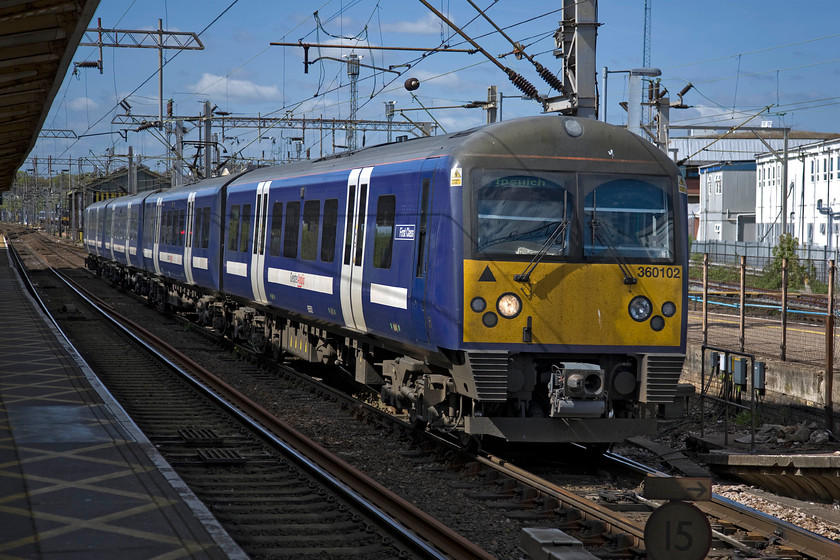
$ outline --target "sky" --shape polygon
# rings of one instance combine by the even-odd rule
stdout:
[[[242,117],[350,118],[350,80],[342,57],[354,52],[361,57],[357,102],[359,119],[385,120],[385,103],[394,101],[394,122],[407,129],[409,121],[435,121],[437,133],[451,133],[485,123],[486,113],[480,108],[464,108],[469,102],[486,100],[489,85],[496,85],[503,95],[502,120],[542,113],[542,104],[519,98],[521,94],[498,67],[481,54],[376,50],[367,46],[473,48],[419,0],[317,0],[313,3],[282,0],[102,0],[89,27],[128,30],[156,31],[160,19],[164,31],[197,33],[204,50],[164,50],[163,98],[172,100],[175,116],[198,117],[206,100],[219,111]],[[693,83],[683,102],[691,108],[670,111],[673,125],[758,126],[765,121],[799,130],[840,133],[840,0],[650,0],[650,67],[661,69],[661,84],[677,102],[676,92]],[[136,132],[112,121],[130,105],[132,115],[157,117],[159,104],[157,49],[104,48],[101,73],[95,68],[69,69],[43,128],[73,131],[77,138],[41,138],[27,161],[55,158],[54,171],[81,158],[85,172],[108,163],[108,150],[115,154],[109,165],[120,168],[130,146],[143,164],[161,173],[167,168],[167,135],[149,130]],[[534,59],[558,75],[562,64],[552,54],[561,0],[471,0]],[[335,133],[277,127],[267,130],[245,128],[218,130],[222,157],[284,159],[297,156],[297,147],[315,157],[342,150],[347,141],[342,130]],[[603,88],[601,69],[624,70],[643,67],[645,0],[600,0],[596,58],[598,88]],[[557,95],[534,71],[530,61],[513,57],[511,44],[465,0],[427,0],[497,60],[525,76],[541,94]],[[612,124],[626,124],[626,113],[618,104],[627,99],[626,73],[616,72],[608,76],[607,117]],[[304,49],[270,45],[271,41],[355,45],[355,49],[309,49],[308,73],[304,72]],[[358,146],[386,142],[386,132],[368,132],[357,137]],[[98,48],[80,46],[73,61],[97,61]],[[419,79],[419,87],[410,93],[403,86],[407,78]],[[186,140],[198,140],[198,129],[188,124]],[[188,146],[186,156],[195,154],[195,147]]]

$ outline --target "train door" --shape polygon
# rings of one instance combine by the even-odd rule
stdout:
[[[132,266],[131,251],[131,237],[132,219],[131,219],[134,202],[128,202],[126,210],[126,216],[125,225],[123,233],[123,237],[125,245],[125,256],[127,266]]]
[[[156,274],[160,276],[161,272],[159,257],[161,234],[162,210],[162,197],[158,197],[155,202],[154,219],[154,228],[153,249],[152,254],[154,269]]]
[[[349,327],[363,332],[367,330],[362,307],[363,297],[363,285],[362,281],[363,261],[365,245],[365,232],[368,200],[368,188],[372,167],[352,170],[348,178],[347,193],[346,222],[340,284],[340,295],[342,312],[345,324]]]
[[[116,260],[114,253],[114,224],[116,216],[116,213],[113,208],[108,208],[107,204],[105,208],[106,223],[105,230],[105,247],[107,252],[106,255],[112,261]]]
[[[252,249],[251,283],[254,301],[261,303],[268,303],[265,286],[266,271],[265,260],[265,250],[266,230],[268,214],[268,200],[271,181],[266,181],[258,183],[256,194],[254,233]]]
[[[192,270],[192,251],[194,235],[195,205],[196,192],[192,192],[188,194],[186,221],[185,227],[186,231],[183,263],[186,282],[189,284],[194,284],[194,280]]]
[[[431,212],[434,173],[437,159],[425,161],[420,176],[420,182],[418,210],[419,215],[417,224],[414,276],[411,287],[412,293],[411,301],[413,324],[416,340],[423,342],[429,341],[428,324],[426,309],[426,276],[428,257],[428,228]]]

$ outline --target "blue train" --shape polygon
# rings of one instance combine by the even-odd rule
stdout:
[[[210,179],[186,186],[103,201],[86,208],[84,236],[91,269],[173,310],[193,313],[202,324],[265,352],[344,367],[358,381],[377,388],[386,404],[408,411],[414,421],[467,438],[496,438],[518,442],[611,442],[654,431],[657,404],[672,402],[685,356],[687,279],[686,188],[677,168],[660,150],[626,130],[596,121],[556,115],[543,115],[488,125],[463,132],[365,148],[352,153]]]

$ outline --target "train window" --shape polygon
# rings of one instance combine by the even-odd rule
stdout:
[[[666,180],[651,177],[641,178],[622,178],[599,176],[582,176],[583,188],[587,193],[584,200],[584,256],[615,258],[631,258],[668,261],[673,259],[673,239],[674,233],[673,220]]]
[[[353,221],[351,218],[355,210],[355,200],[356,186],[351,184],[348,199],[346,226],[345,236],[344,257],[343,259],[344,265],[349,265],[350,261],[352,244],[352,233]]]
[[[178,238],[178,214],[176,210],[171,210],[170,214],[171,221],[170,219],[169,243],[173,245],[177,244]]]
[[[192,210],[194,213],[194,224],[188,237],[188,246],[193,246],[196,248],[200,248],[201,233],[203,226],[203,219],[202,208]]]
[[[475,182],[478,186],[475,193],[477,248],[479,252],[506,255],[516,255],[531,258],[540,253],[548,257],[565,256],[568,252],[568,225],[573,216],[574,200],[573,194],[569,189],[576,187],[574,177],[554,174],[537,175],[511,174],[497,171],[480,174]]]
[[[258,248],[260,248],[259,240],[260,234],[260,220],[262,212],[263,198],[257,195],[257,202],[255,218],[255,233],[253,241],[253,245],[252,253],[256,255],[258,252]],[[259,251],[261,255],[263,251]]]
[[[175,244],[175,235],[176,211],[167,211],[168,218],[167,225],[167,230],[166,234],[167,244]]]
[[[428,224],[428,212],[430,184],[430,179],[424,178],[422,183],[419,231],[417,237],[418,252],[415,275],[418,279],[424,276],[426,268],[425,248]]]
[[[184,210],[178,210],[178,217],[176,225],[177,237],[177,245],[182,247],[184,246],[186,230],[185,223],[185,214]]]
[[[316,200],[311,200],[304,203],[302,228],[301,237],[301,258],[308,260],[315,260],[317,255],[317,249],[320,220],[320,201]]]
[[[194,243],[194,235],[196,228],[197,217],[195,211],[195,201],[193,200],[188,201],[185,227],[186,247],[193,247]]]
[[[160,244],[169,244],[169,239],[171,224],[171,212],[164,210],[162,218],[161,237]]]
[[[327,199],[324,204],[324,215],[321,242],[321,250],[320,257],[322,262],[333,262],[335,257],[335,247],[337,228],[338,199]]]
[[[259,236],[258,253],[262,256],[265,252],[265,245],[267,233],[266,228],[268,213],[268,194],[267,192],[263,194],[262,203],[262,208],[261,212],[258,212],[259,216],[259,224],[255,236]]]
[[[137,241],[137,233],[139,222],[139,206],[135,204],[132,207],[129,212],[128,239],[135,242]]]
[[[283,217],[283,204],[280,202],[275,202],[272,207],[271,221],[272,220],[269,252],[271,256],[279,256],[281,252],[281,241]]]
[[[206,207],[201,209],[202,221],[202,227],[200,235],[201,248],[206,249],[209,247],[210,235],[211,224],[210,211],[211,211],[210,207]]]
[[[288,258],[297,258],[298,245],[300,222],[300,202],[289,202],[286,207],[284,236],[283,255]]]
[[[165,244],[167,239],[169,230],[168,227],[168,221],[169,213],[163,210],[161,214],[160,221],[159,234],[160,244]]]
[[[395,205],[396,197],[393,195],[387,195],[378,197],[374,239],[373,267],[386,269],[391,267],[393,245],[395,217]]]
[[[356,250],[354,260],[354,264],[357,266],[361,266],[362,262],[362,254],[364,246],[366,216],[367,200],[366,201],[368,184],[363,184],[360,186],[359,197],[359,207],[356,234]]]
[[[248,250],[250,231],[251,204],[246,204],[242,206],[240,241],[239,251],[243,252],[247,252]]]
[[[169,231],[167,226],[169,213],[165,211],[161,211],[160,222],[158,230],[159,242],[161,244],[165,244]]]
[[[230,251],[236,251],[239,245],[240,213],[241,209],[240,205],[233,205],[231,208],[228,226],[228,244],[227,249]]]
[[[143,245],[147,246],[151,244],[153,227],[154,213],[154,206],[145,208],[143,223]]]

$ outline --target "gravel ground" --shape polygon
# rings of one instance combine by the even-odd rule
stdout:
[[[771,495],[753,487],[742,485],[713,485],[713,491],[729,499],[778,518],[840,543],[840,504],[823,504],[786,499]]]

